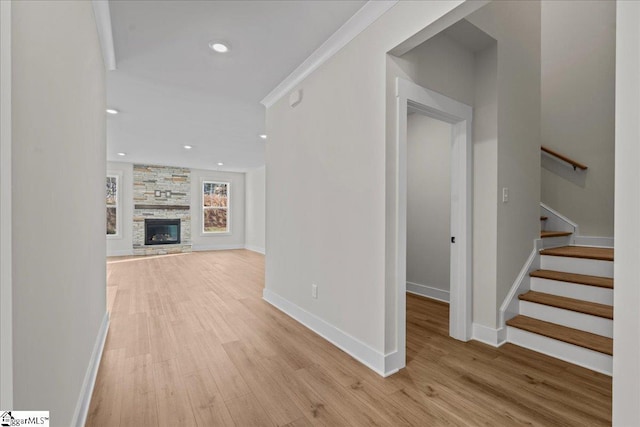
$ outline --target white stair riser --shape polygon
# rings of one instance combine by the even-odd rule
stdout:
[[[613,320],[582,313],[572,311],[527,301],[519,301],[520,306],[519,313],[522,315],[552,323],[608,337],[613,339]]]
[[[612,357],[608,355],[561,341],[550,338],[512,327],[507,327],[507,341],[514,344],[587,368],[608,375],[612,376]]]
[[[589,259],[542,255],[541,258],[541,269],[559,271],[571,273],[606,277],[613,278],[613,262],[609,261],[593,260]]]
[[[542,247],[546,249],[549,248],[559,247],[571,245],[572,241],[572,236],[559,236],[555,237],[550,237],[542,238]]]
[[[613,289],[599,287],[547,279],[531,277],[531,290],[544,293],[592,302],[609,305],[613,305]]]

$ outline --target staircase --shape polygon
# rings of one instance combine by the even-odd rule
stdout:
[[[519,313],[507,321],[507,341],[536,351],[610,375],[612,371],[613,327],[613,248],[568,245],[540,250],[540,269],[530,272],[530,290],[519,295]],[[540,236],[544,239],[571,236],[570,232],[543,231]]]

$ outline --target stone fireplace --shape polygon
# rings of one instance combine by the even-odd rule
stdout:
[[[133,192],[134,204],[133,227],[133,255],[155,255],[173,253],[191,252],[192,245],[191,236],[190,170],[185,168],[145,165],[133,165]]]

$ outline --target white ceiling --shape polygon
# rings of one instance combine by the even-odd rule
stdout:
[[[107,72],[107,104],[121,113],[107,118],[107,160],[183,166],[195,168],[245,171],[264,164],[264,141],[257,136],[264,132],[264,107],[259,103],[265,96],[364,5],[367,1],[128,1],[110,1],[110,6],[117,70]],[[231,46],[231,52],[218,54],[208,48],[210,40],[223,40]],[[118,151],[128,153],[125,157],[117,156]],[[194,149],[188,151],[183,148],[186,143]]]

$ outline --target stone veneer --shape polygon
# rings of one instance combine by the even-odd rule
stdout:
[[[186,168],[146,165],[133,165],[133,201],[134,205],[133,218],[133,255],[153,255],[173,253],[191,252],[192,247],[191,238],[190,185],[191,187],[190,170]],[[144,222],[146,218],[169,219],[181,219],[181,244],[153,245],[144,245]],[[156,197],[156,191],[164,192],[164,197]],[[138,209],[135,205],[146,205],[144,209]],[[184,209],[176,209],[175,206],[184,206]],[[170,191],[170,196],[166,196],[166,191]]]

